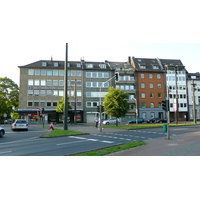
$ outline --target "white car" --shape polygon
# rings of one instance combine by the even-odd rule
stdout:
[[[22,119],[16,119],[12,125],[11,129],[14,131],[15,130],[24,130],[28,131],[28,124],[26,120]]]
[[[107,125],[112,124],[116,124],[116,118],[111,118],[107,120],[104,120],[102,123],[102,124]],[[118,124],[120,124],[119,120],[118,119]]]
[[[3,137],[5,135],[5,131],[1,126],[0,128],[0,137]]]

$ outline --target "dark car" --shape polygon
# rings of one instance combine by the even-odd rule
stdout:
[[[163,118],[161,121],[164,123],[167,123],[167,118]],[[170,118],[170,122],[173,122],[175,120],[172,118]]]
[[[147,123],[160,123],[161,121],[161,119],[159,118],[153,118],[148,120],[147,119]]]
[[[144,119],[142,118],[138,118],[137,121],[139,123],[143,123],[144,121]],[[131,124],[136,123],[136,119],[130,121],[129,120],[127,124]]]

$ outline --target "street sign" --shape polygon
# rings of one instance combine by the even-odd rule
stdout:
[[[177,107],[176,103],[173,103],[173,108],[175,112],[177,111]]]

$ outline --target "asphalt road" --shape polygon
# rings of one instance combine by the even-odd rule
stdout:
[[[107,131],[102,133],[96,133],[88,135],[70,136],[65,137],[49,138],[39,138],[39,136],[45,134],[48,130],[39,129],[33,126],[34,127],[29,127],[29,131],[16,131],[14,132],[10,130],[10,127],[5,127],[6,135],[2,138],[0,138],[0,156],[58,156],[69,155],[81,152],[112,146],[125,143],[132,141],[141,140],[146,141],[161,137],[166,138],[166,133],[160,128],[149,129],[137,130],[115,130],[117,131],[107,129]],[[195,126],[190,126],[186,127],[185,126],[179,127],[170,128],[170,134],[174,135],[197,131],[198,128]]]

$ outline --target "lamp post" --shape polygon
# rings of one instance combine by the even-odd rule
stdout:
[[[136,98],[131,98],[135,101],[136,109],[136,113],[135,111],[136,115],[136,124],[138,124],[138,109],[137,102]]]

